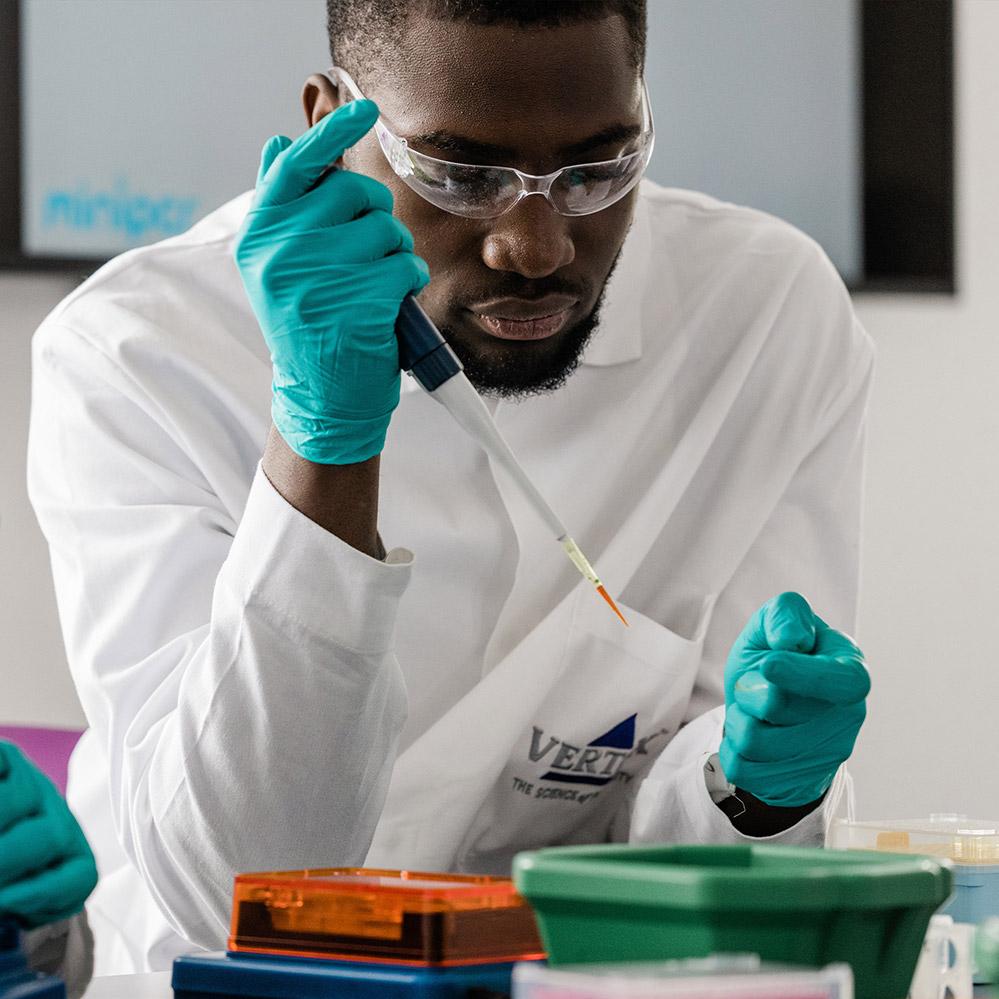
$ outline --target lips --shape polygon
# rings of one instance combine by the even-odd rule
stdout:
[[[490,334],[503,339],[516,340],[534,340],[547,338],[558,332],[565,323],[570,313],[570,309],[552,315],[526,320],[512,320],[478,314],[476,316],[480,324]]]
[[[564,326],[578,300],[562,295],[551,295],[538,300],[506,299],[469,307],[480,326],[488,333],[499,338],[513,340],[537,340],[552,336]]]

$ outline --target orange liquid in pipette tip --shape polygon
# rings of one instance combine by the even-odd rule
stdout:
[[[627,621],[612,598],[608,593],[603,585],[597,586],[597,590],[626,627],[630,627]]]

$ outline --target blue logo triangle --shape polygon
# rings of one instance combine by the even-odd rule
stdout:
[[[625,749],[632,749],[635,739],[635,730],[637,713],[632,715],[589,743],[589,747],[605,747]]]

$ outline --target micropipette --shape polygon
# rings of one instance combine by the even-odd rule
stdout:
[[[444,406],[459,425],[506,471],[536,512],[552,532],[580,573],[590,582],[624,624],[628,623],[581,550],[526,473],[496,426],[485,404],[465,375],[460,361],[412,294],[407,294],[402,303],[395,329],[399,343],[400,364],[432,398]]]

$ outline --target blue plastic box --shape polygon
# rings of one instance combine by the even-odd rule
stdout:
[[[510,996],[513,963],[486,964],[451,967],[415,967],[362,962],[269,956],[218,952],[177,957],[173,966],[172,985],[176,999],[301,999],[500,999]]]
[[[28,967],[26,958],[20,946],[20,935],[18,929],[12,923],[0,922],[0,999],[65,999],[65,988],[63,982],[58,979],[31,971]]]
[[[999,915],[999,865],[975,865],[955,864],[953,869],[955,894],[952,900],[940,910],[941,914],[952,916],[955,922],[978,925],[988,918]]]

